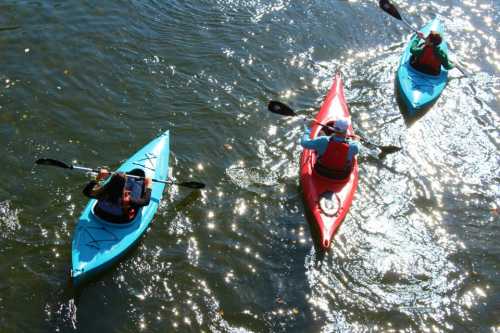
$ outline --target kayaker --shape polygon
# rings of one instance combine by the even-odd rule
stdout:
[[[336,120],[333,126],[334,132],[330,135],[320,135],[313,139],[310,139],[310,130],[305,127],[305,132],[300,142],[303,147],[309,149],[313,149],[318,153],[318,158],[314,168],[320,174],[327,177],[335,179],[343,179],[349,176],[353,165],[354,158],[358,154],[359,150],[358,143],[348,138],[346,134],[350,123],[348,119],[341,118]]]
[[[417,32],[418,38],[414,39],[410,47],[410,52],[412,55],[410,61],[413,68],[426,74],[435,75],[440,75],[441,66],[448,70],[449,70],[455,67],[448,58],[447,54],[440,46],[442,39],[441,35],[435,31],[431,31],[426,38],[422,32]]]
[[[104,185],[100,185],[99,182],[106,179],[110,176],[110,172],[105,168],[100,168],[96,179],[89,182],[83,191],[84,195],[98,200],[94,210],[95,214],[99,217],[109,222],[118,223],[125,223],[131,221],[135,216],[140,207],[148,205],[150,201],[152,188],[152,180],[149,176],[142,179],[136,179],[131,177],[127,177],[124,173],[114,173],[111,177]]]

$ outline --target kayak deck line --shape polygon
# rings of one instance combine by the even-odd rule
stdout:
[[[90,226],[88,227],[84,227],[80,229],[82,229],[88,234],[91,239],[91,240],[86,243],[86,245],[100,249],[100,247],[92,244],[90,243],[94,243],[98,244],[101,242],[105,242],[116,241],[120,239],[111,231],[105,227],[103,226]],[[104,231],[114,237],[113,239],[95,239],[93,234],[88,230],[91,229],[97,230],[101,231]]]
[[[148,152],[148,153],[145,154],[145,158],[133,162],[133,165],[139,166],[152,171],[154,172],[155,171],[154,167],[155,165],[154,163],[158,157],[157,155]],[[142,164],[137,162],[141,162],[142,161],[147,161],[152,165],[150,166],[146,166],[146,163]]]

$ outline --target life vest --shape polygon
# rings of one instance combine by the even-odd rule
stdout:
[[[437,56],[436,51],[432,46],[426,45],[423,50],[419,57],[415,60],[414,64],[413,64],[415,68],[424,72],[428,74],[435,75],[439,75],[441,67],[441,59]]]
[[[96,207],[97,208],[107,214],[118,217],[124,217],[129,220],[134,218],[136,214],[136,208],[131,207],[131,203],[132,199],[137,199],[141,197],[142,193],[143,186],[143,182],[127,176],[121,199],[119,202],[113,202],[106,200],[99,200]]]
[[[351,164],[349,160],[348,162],[349,143],[345,141],[339,142],[332,138],[330,139],[326,150],[324,154],[319,158],[318,163],[322,166],[328,169],[335,171],[344,171],[351,167]]]
[[[143,187],[143,181],[137,180],[131,177],[127,177],[125,187],[123,192],[122,199],[123,212],[126,217],[130,220],[134,218],[136,214],[136,209],[131,206],[131,200],[140,198],[142,193]]]

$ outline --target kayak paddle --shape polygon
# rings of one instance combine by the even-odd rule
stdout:
[[[406,27],[407,27],[412,31],[417,34],[418,34],[418,30],[417,30],[401,16],[399,12],[395,6],[387,0],[379,0],[379,6],[382,10],[398,20],[404,23]],[[457,69],[461,71],[464,76],[468,76],[469,75],[467,71],[460,65],[456,62],[454,64]]]
[[[36,160],[35,164],[40,165],[45,165],[58,167],[73,170],[83,171],[84,172],[99,173],[99,170],[75,165],[69,165],[61,161],[53,159],[47,158],[44,158]],[[205,184],[198,182],[191,181],[185,182],[176,182],[171,180],[165,181],[164,180],[152,179],[153,182],[155,182],[167,184],[171,184],[175,185],[188,187],[194,189],[201,189],[205,187]],[[127,177],[130,177],[140,179],[144,179],[144,177],[137,176],[135,175],[131,175],[127,174]],[[110,173],[113,174],[113,172]]]
[[[381,150],[379,154],[379,158],[383,158],[387,155],[398,151],[402,149],[401,147],[393,146],[384,146],[378,145],[370,141],[366,138],[359,135],[355,135],[354,138],[357,138],[362,143],[369,147],[377,148]],[[277,101],[270,101],[268,105],[268,109],[270,112],[286,116],[301,116],[294,111],[287,105],[281,102]],[[304,117],[305,119],[313,122],[321,126],[329,129],[335,131],[333,127],[321,123],[312,118]]]

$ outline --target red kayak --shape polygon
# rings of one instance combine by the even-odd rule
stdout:
[[[316,151],[309,149],[304,149],[301,155],[300,166],[300,180],[306,205],[312,215],[320,235],[321,247],[326,250],[330,247],[332,237],[338,229],[350,208],[358,183],[358,164],[355,157],[353,169],[347,178],[340,180],[331,179],[318,174],[314,169],[317,158]],[[339,74],[337,73],[331,88],[315,120],[321,124],[333,126],[334,121],[339,118],[350,118],[348,107],[345,100],[343,82]],[[326,130],[315,122],[311,129],[310,138],[317,137],[321,129]],[[354,136],[352,125],[348,125],[347,136]]]

